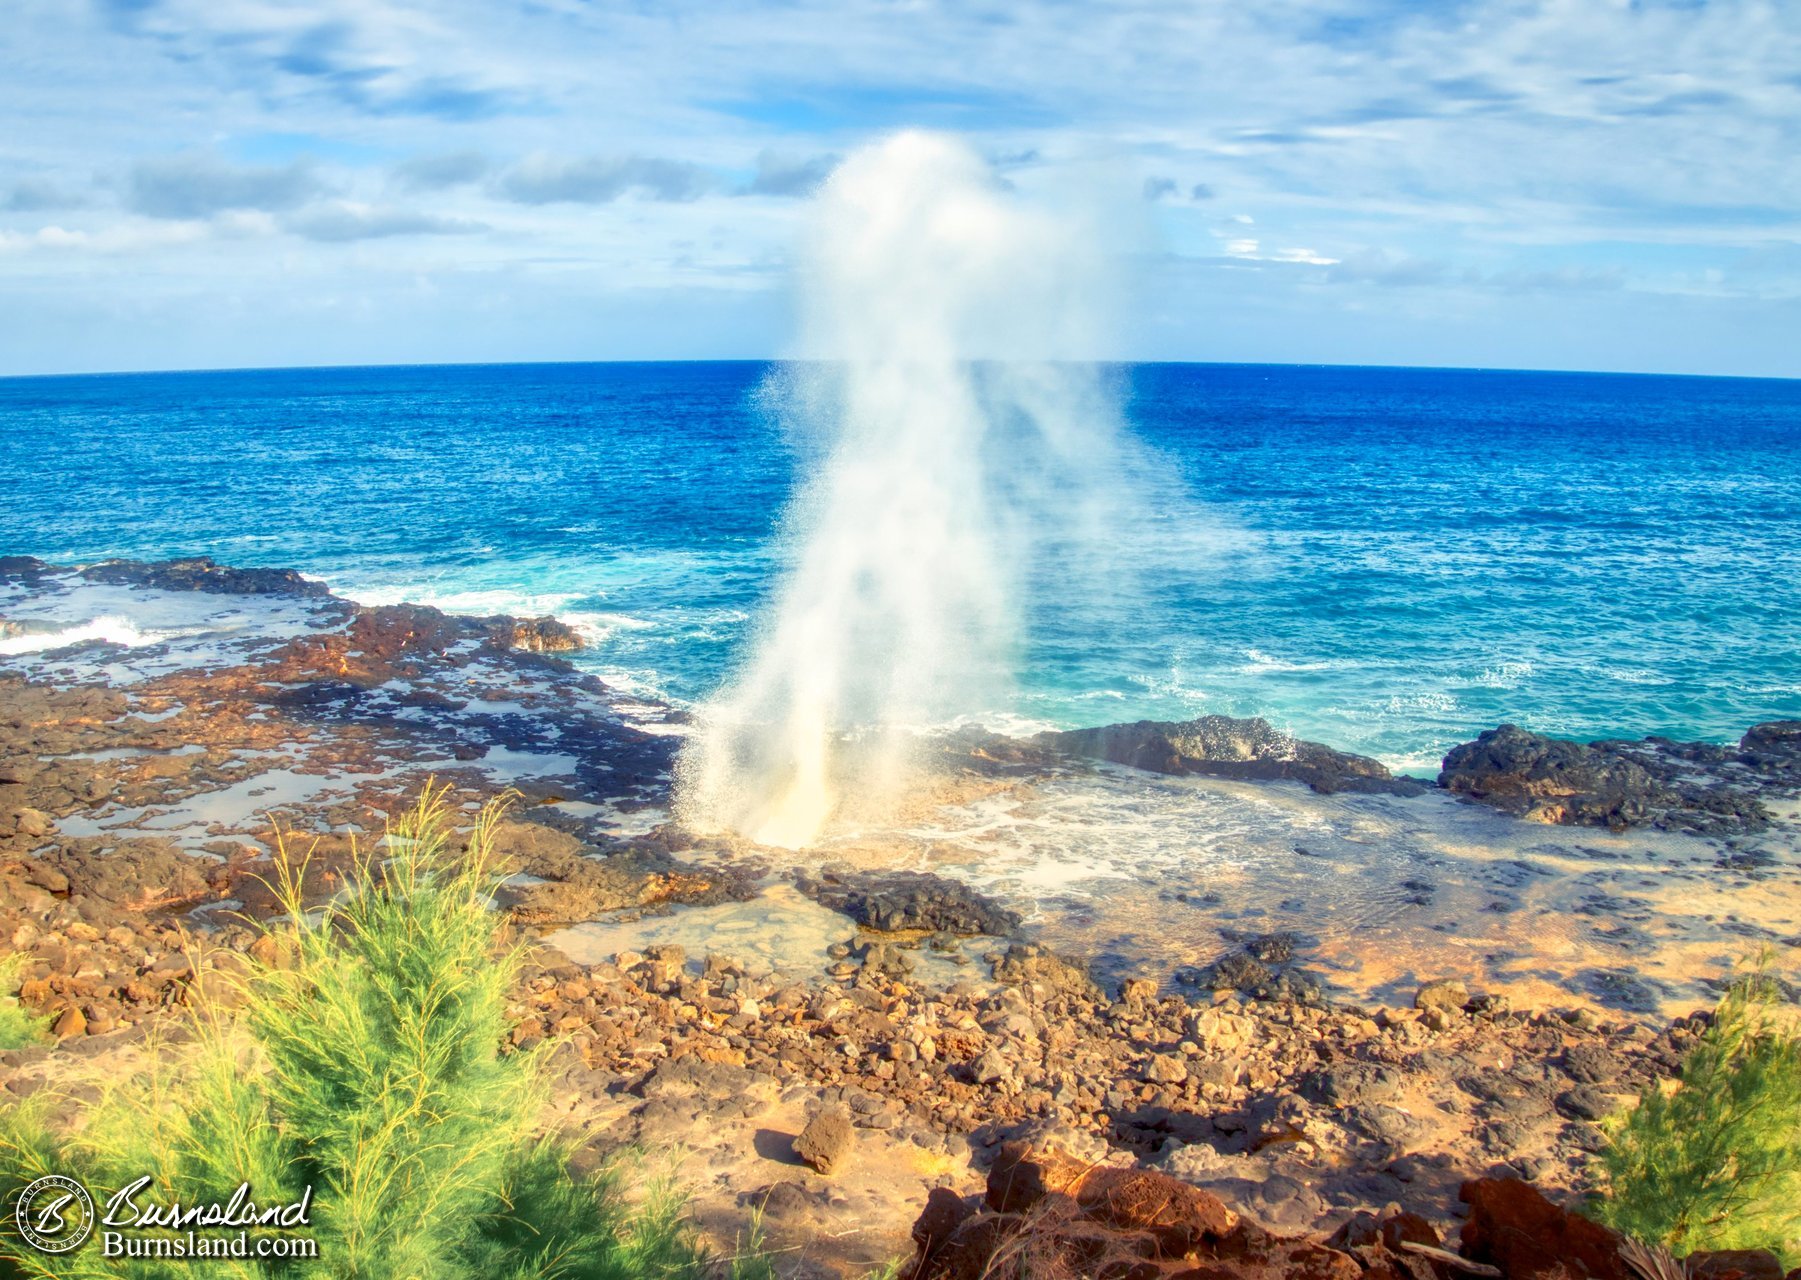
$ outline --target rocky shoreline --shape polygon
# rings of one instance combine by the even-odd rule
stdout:
[[[191,629],[249,597],[280,604],[185,645],[120,646],[98,638],[0,661],[0,947],[26,956],[21,1000],[47,1022],[51,1043],[0,1055],[0,1089],[15,1097],[57,1088],[77,1107],[99,1096],[97,1080],[180,1046],[180,1012],[195,988],[258,957],[276,845],[263,814],[283,814],[287,845],[310,849],[309,890],[323,897],[341,885],[353,853],[433,777],[469,812],[507,790],[520,797],[498,836],[510,875],[500,898],[516,929],[540,940],[515,1000],[515,1047],[555,1044],[559,1077],[548,1120],[615,1141],[684,1151],[702,1225],[726,1243],[760,1209],[792,1275],[845,1275],[942,1237],[912,1220],[936,1188],[969,1205],[1020,1141],[1097,1168],[1150,1171],[1211,1192],[1268,1231],[1323,1239],[1353,1216],[1399,1207],[1448,1240],[1470,1208],[1458,1190],[1468,1178],[1524,1178],[1560,1198],[1581,1193],[1600,1118],[1673,1070],[1705,1019],[1620,1015],[1580,999],[1528,1008],[1466,981],[1453,962],[1389,1006],[1334,999],[1307,966],[1304,939],[1247,925],[1230,949],[1172,982],[1111,978],[1037,940],[1018,908],[953,876],[876,867],[776,868],[767,850],[684,835],[659,820],[681,714],[625,697],[553,655],[579,641],[553,619],[461,618],[414,606],[359,608],[289,570],[235,570],[201,560],[64,569],[6,556],[0,583],[32,608],[0,611],[0,635],[32,636],[60,594],[93,586],[145,593]],[[1392,777],[1380,763],[1285,737],[1265,723],[1213,717],[1008,739],[974,733],[945,746],[973,787],[1100,763],[1167,774],[1413,801],[1436,789],[1537,824],[1674,832],[1717,841],[1734,877],[1790,873],[1753,842],[1801,790],[1801,723],[1757,725],[1736,745],[1559,742],[1504,726],[1450,752],[1437,783]],[[777,967],[748,963],[723,934],[703,949],[658,944],[582,964],[545,939],[561,925],[703,911],[753,899],[786,884],[838,926],[827,951]],[[935,1262],[919,1275],[964,1274]]]

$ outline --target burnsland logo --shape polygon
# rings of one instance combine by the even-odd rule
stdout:
[[[74,1179],[61,1175],[49,1175],[35,1180],[21,1191],[15,1206],[14,1218],[20,1236],[31,1247],[48,1254],[65,1254],[77,1248],[90,1236],[95,1224],[95,1206],[87,1188]]]
[[[23,1242],[45,1254],[68,1254],[81,1246],[99,1226],[102,1256],[109,1258],[316,1258],[316,1241],[304,1233],[311,1227],[312,1187],[305,1187],[298,1201],[257,1205],[248,1183],[240,1184],[225,1201],[161,1202],[149,1195],[154,1179],[144,1176],[113,1192],[100,1214],[86,1186],[65,1175],[47,1175],[23,1188],[14,1206],[14,1223]]]

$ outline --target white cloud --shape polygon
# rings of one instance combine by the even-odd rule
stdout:
[[[0,240],[15,296],[90,308],[97,342],[121,292],[243,287],[248,273],[307,290],[309,255],[357,255],[366,274],[478,269],[549,286],[559,273],[643,302],[655,291],[775,289],[798,217],[795,200],[813,187],[837,155],[887,125],[922,122],[966,130],[1025,187],[1106,155],[1126,201],[1157,226],[1178,258],[1233,257],[1297,336],[1344,321],[1293,290],[1303,278],[1409,297],[1410,316],[1438,307],[1447,333],[1468,320],[1471,287],[1551,308],[1555,290],[1625,310],[1642,296],[1709,297],[1711,321],[1794,296],[1800,285],[1801,7],[1772,0],[1583,4],[1568,0],[1485,0],[1405,8],[1345,0],[1280,0],[1264,5],[1093,0],[1076,24],[1063,4],[895,5],[889,0],[790,0],[781,7],[678,0],[657,7],[463,0],[134,0],[73,7],[56,0],[20,0],[8,17],[9,74],[0,83]],[[1205,357],[1205,289],[1146,300]],[[137,254],[144,270],[101,281],[78,267],[81,253]],[[194,247],[235,237],[260,247],[214,263]],[[323,340],[291,324],[270,345]],[[1596,361],[1636,358],[1595,338]],[[448,344],[456,317],[429,317]]]

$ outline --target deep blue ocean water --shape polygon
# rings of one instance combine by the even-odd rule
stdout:
[[[1292,731],[1423,770],[1449,745],[1505,719],[1557,734],[1733,738],[1754,720],[1801,717],[1801,381],[1280,366],[1147,365],[1118,370],[1132,427],[1226,531],[1228,546],[1162,586],[1153,607],[1085,610],[1079,635],[1051,600],[1033,616],[1023,683],[1013,707],[970,709],[1068,725],[1206,713],[1263,714]],[[326,369],[0,379],[0,550],[58,561],[207,554],[230,564],[294,566],[363,601],[410,599],[466,611],[556,612],[584,626],[597,643],[582,660],[610,679],[684,701],[704,697],[727,669],[776,570],[775,528],[799,455],[754,396],[766,365],[721,363]]]

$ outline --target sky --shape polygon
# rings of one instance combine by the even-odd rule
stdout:
[[[1106,358],[1551,368],[1801,377],[1801,5],[1785,0],[1080,0],[795,0],[783,4],[720,0],[10,0],[0,42],[0,374],[319,364],[767,357],[783,353],[793,324],[789,277],[809,194],[846,152],[895,128],[924,127],[960,133],[1023,193],[1086,187],[1119,224],[1118,256],[1130,303],[1111,326]]]

